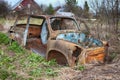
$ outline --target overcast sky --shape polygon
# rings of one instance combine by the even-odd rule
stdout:
[[[48,5],[51,4],[55,7],[55,6],[64,4],[65,2],[65,0],[35,0],[39,5],[42,4]],[[20,1],[18,0],[4,0],[6,1],[12,6],[16,4],[16,3]],[[85,3],[83,2],[87,0],[78,0],[78,6],[79,4],[82,8],[84,4]]]

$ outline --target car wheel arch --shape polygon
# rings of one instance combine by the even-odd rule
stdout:
[[[56,50],[50,50],[47,54],[47,58],[46,56],[47,60],[55,59],[58,64],[65,65],[69,64],[68,61],[68,57],[60,51]]]

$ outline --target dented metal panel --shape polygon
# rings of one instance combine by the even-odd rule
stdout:
[[[91,63],[104,63],[105,59],[105,53],[106,55],[105,51],[105,47],[95,47],[97,48],[92,48],[84,49],[81,53],[79,57],[79,59],[78,64],[82,64]]]
[[[59,34],[56,39],[58,40],[59,39],[66,40],[72,42],[81,46],[85,48],[87,47],[98,46],[103,46],[102,42],[99,40],[92,37],[88,37],[83,33],[66,33],[64,34]]]

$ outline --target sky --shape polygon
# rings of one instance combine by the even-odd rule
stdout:
[[[65,3],[65,0],[35,0],[39,5],[42,4],[48,5],[50,4],[54,5],[52,6],[55,7],[59,5],[61,6],[61,5]],[[16,3],[20,1],[18,0],[4,0],[8,2],[8,4],[10,4],[12,6],[16,4]],[[78,0],[78,6],[79,4],[82,8],[84,4],[84,1],[87,1],[85,0]],[[46,1],[47,1],[47,2],[46,3]]]

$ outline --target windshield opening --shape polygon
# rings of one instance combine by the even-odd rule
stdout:
[[[44,20],[43,18],[37,18],[31,17],[29,23],[29,24],[42,25],[42,24]]]
[[[72,19],[70,18],[63,18],[59,17],[55,17],[50,19],[51,26],[54,31],[57,30],[78,30],[76,22]]]

